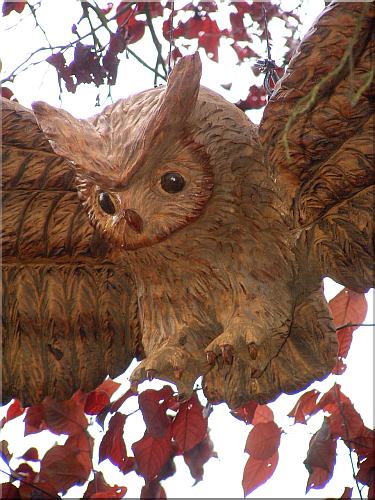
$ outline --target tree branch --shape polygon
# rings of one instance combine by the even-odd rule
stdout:
[[[338,327],[336,327],[336,331],[349,327],[362,327],[360,326],[369,327],[374,327],[375,325],[375,324],[358,323],[354,323],[348,322],[350,323],[347,323]]]

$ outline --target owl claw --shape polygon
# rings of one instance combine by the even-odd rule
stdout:
[[[231,345],[230,344],[226,344],[226,345],[221,346],[221,353],[225,364],[231,365],[233,362],[233,349]]]
[[[212,351],[207,351],[206,354],[207,363],[210,365],[213,365],[215,363],[216,357],[215,353]]]
[[[257,368],[252,368],[251,371],[251,377],[254,378],[259,378],[261,375],[261,370]]]
[[[258,348],[254,341],[248,344],[248,349],[250,356],[251,359],[254,360],[257,358],[258,354]]]
[[[156,370],[152,369],[150,369],[146,371],[146,375],[149,382],[150,380],[150,382],[155,378],[156,374]]]

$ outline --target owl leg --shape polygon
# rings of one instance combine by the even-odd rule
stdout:
[[[262,321],[262,318],[249,318],[249,315],[241,315],[234,318],[228,325],[222,334],[217,337],[207,346],[206,351],[207,360],[209,364],[213,365],[220,356],[224,364],[231,365],[234,358],[241,360],[248,366],[252,378],[258,378],[263,372],[273,356],[275,355],[287,338],[289,330],[289,323],[285,321],[278,321],[276,325],[271,325],[269,316],[266,321]]]
[[[203,350],[190,349],[179,345],[172,339],[168,339],[137,366],[131,375],[130,380],[131,384],[134,389],[145,380],[150,380],[156,378],[170,382],[176,385],[179,394],[182,399],[188,398],[192,393],[195,381],[208,370],[207,362]]]

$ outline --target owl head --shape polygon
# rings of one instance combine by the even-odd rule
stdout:
[[[208,155],[203,147],[194,141],[191,133],[194,126],[191,119],[198,98],[201,67],[199,55],[195,54],[184,58],[177,64],[170,76],[166,87],[149,90],[120,101],[106,108],[99,114],[88,120],[77,119],[65,111],[40,102],[33,103],[33,109],[39,125],[49,140],[55,152],[68,160],[76,172],[78,193],[93,224],[118,245],[129,250],[152,245],[165,239],[200,216],[212,194],[213,188],[213,174]]]

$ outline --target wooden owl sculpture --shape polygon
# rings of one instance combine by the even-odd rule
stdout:
[[[60,398],[67,397],[79,387],[90,391],[108,375],[115,376],[124,371],[134,356],[142,360],[130,376],[133,386],[154,377],[175,383],[181,397],[188,397],[200,376],[207,399],[237,407],[252,399],[262,403],[275,399],[281,393],[295,393],[315,380],[325,378],[334,366],[337,352],[336,333],[322,289],[322,277],[328,276],[356,292],[372,287],[373,252],[371,223],[374,175],[373,166],[373,51],[374,5],[366,3],[339,3],[328,6],[304,39],[268,103],[259,128],[250,123],[245,114],[216,93],[200,86],[201,66],[198,54],[182,58],[171,73],[167,86],[146,91],[115,103],[93,118],[84,121],[42,102],[33,103],[34,113],[10,101],[3,101],[4,111],[4,290],[5,357],[3,377],[6,397],[18,396],[27,403],[38,401],[47,394]]]

